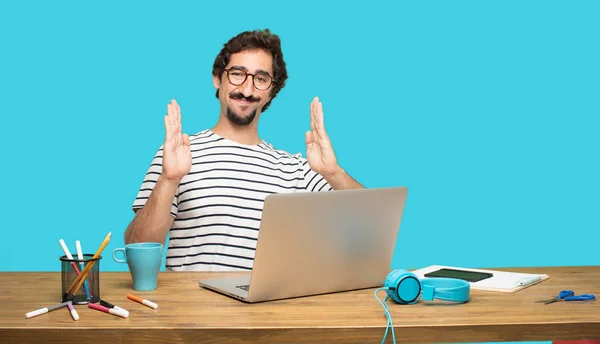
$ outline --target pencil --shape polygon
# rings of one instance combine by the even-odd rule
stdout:
[[[79,290],[83,284],[86,279],[89,272],[92,268],[96,260],[92,260],[84,269],[79,276],[76,277],[63,296],[66,300],[67,296],[70,300],[74,299],[76,294]],[[92,259],[98,258],[110,240],[112,232],[109,232],[105,238],[97,251],[93,256]]]

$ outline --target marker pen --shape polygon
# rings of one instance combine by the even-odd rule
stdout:
[[[108,308],[113,308],[117,310],[120,310],[124,312],[128,315],[129,315],[129,312],[126,310],[110,303],[106,301],[102,300],[100,300],[100,304],[105,307]]]
[[[519,286],[526,286],[530,284],[534,283],[540,280],[541,280],[541,276],[533,276],[535,277],[527,278],[523,279],[519,281]]]
[[[92,303],[88,303],[88,307],[94,309],[107,313],[125,318],[126,318],[130,315],[129,314],[124,312],[124,311],[112,308],[107,308],[103,306],[94,304]]]
[[[75,321],[79,320],[79,316],[77,312],[73,306],[72,303],[72,301],[68,301],[68,303],[67,305],[73,318]]]
[[[59,242],[68,260],[74,260],[63,239],[60,239]],[[72,266],[74,271],[75,271],[77,276],[81,275],[80,274],[80,272],[77,266],[74,262],[71,262],[71,266]]]
[[[65,307],[70,302],[68,301],[62,303],[50,306],[33,311],[26,314],[26,318],[30,318],[47,313],[51,311]]]
[[[81,245],[79,240],[78,240],[74,243],[76,243],[76,253],[77,251],[78,260],[82,261],[84,259],[83,256]],[[87,279],[84,282],[84,288],[86,295],[87,299],[90,300],[92,295],[91,294],[89,290],[89,287]],[[79,262],[81,270],[84,270],[85,267],[83,262]]]
[[[151,308],[155,308],[154,309],[158,308],[158,305],[155,303],[148,300],[142,299],[133,295],[129,294],[127,294],[127,298],[129,298],[129,299],[143,304]]]

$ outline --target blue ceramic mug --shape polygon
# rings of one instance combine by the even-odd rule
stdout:
[[[113,250],[113,258],[116,262],[128,264],[133,283],[133,289],[137,291],[149,291],[157,289],[158,274],[160,270],[163,254],[163,245],[159,243],[147,242],[142,243],[134,243],[126,245],[125,248],[117,248]],[[117,252],[123,252],[123,259],[117,258]]]

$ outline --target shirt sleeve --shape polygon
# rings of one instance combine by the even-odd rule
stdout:
[[[143,208],[151,194],[162,171],[162,165],[163,147],[161,146],[148,169],[144,179],[131,208],[135,211]],[[178,189],[172,201],[171,215],[176,218],[178,211],[178,203],[179,189]]]
[[[311,192],[328,191],[332,191],[333,189],[332,187],[323,176],[311,169],[306,158],[300,157],[300,161],[302,166],[303,180],[303,186],[306,190]]]

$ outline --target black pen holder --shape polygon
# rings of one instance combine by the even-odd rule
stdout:
[[[65,256],[60,256],[61,266],[61,302],[71,301],[75,304],[81,304],[96,303],[100,301],[100,287],[99,272],[101,256],[94,258],[92,254],[84,254],[82,260],[74,259],[69,259]],[[92,265],[85,277],[85,281],[76,293],[74,293],[78,283],[74,283],[78,275],[83,273],[88,266]],[[72,285],[73,287],[69,289]]]

